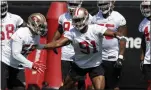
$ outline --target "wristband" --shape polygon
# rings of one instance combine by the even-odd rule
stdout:
[[[123,55],[119,55],[118,59],[119,57],[119,59],[123,59]]]

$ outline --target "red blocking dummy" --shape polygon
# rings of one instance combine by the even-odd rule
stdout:
[[[61,72],[61,49],[59,48],[57,49],[58,53],[59,54],[56,54],[52,51],[54,50],[48,50],[47,63],[46,61],[47,68],[45,74],[45,82],[48,83],[49,87],[51,88],[58,89],[60,87],[62,80],[61,75],[62,77]],[[56,32],[56,31],[58,27],[58,20],[59,16],[67,11],[67,6],[65,2],[52,2],[49,9],[47,14],[48,30],[48,39],[47,37],[48,42],[51,42],[55,32]]]
[[[36,72],[36,71],[31,70],[27,69],[26,69],[25,73],[26,79],[26,86],[27,88],[31,87],[35,87],[42,88],[42,84],[44,80],[44,73],[40,73],[42,74]],[[47,51],[45,50],[34,50],[30,55],[29,53],[28,59],[32,61],[33,62],[39,61],[46,65]],[[41,37],[40,40],[41,45],[42,44],[46,44],[47,42],[46,37]]]

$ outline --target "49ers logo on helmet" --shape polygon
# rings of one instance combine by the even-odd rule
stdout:
[[[85,9],[81,8],[77,8],[75,13],[76,17],[83,9],[85,11],[83,12],[86,16],[88,13]]]
[[[33,21],[38,22],[40,21],[39,18],[35,17],[37,16],[33,16],[31,17]]]

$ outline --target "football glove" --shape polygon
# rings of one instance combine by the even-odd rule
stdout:
[[[122,55],[119,55],[119,57],[114,66],[114,67],[118,68],[122,68],[123,62],[124,60]]]
[[[32,69],[38,72],[39,73],[44,73],[44,72],[46,68],[47,67],[43,64],[41,63],[43,62],[34,62],[32,66]]]
[[[123,63],[123,59],[118,58],[118,59],[115,64],[114,66],[117,68],[122,68]]]

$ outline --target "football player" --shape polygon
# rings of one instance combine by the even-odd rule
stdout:
[[[69,75],[65,80],[64,86],[59,89],[61,89],[68,90],[74,83],[82,78],[87,74],[85,73],[89,73],[91,79],[94,86],[95,90],[104,90],[104,71],[101,64],[102,62],[102,56],[101,58],[102,50],[102,39],[103,35],[106,35],[119,38],[120,39],[125,39],[125,37],[119,35],[121,34],[108,29],[106,27],[100,26],[96,24],[89,24],[88,26],[89,15],[87,10],[83,8],[76,8],[73,13],[72,19],[72,23],[73,27],[70,31],[65,31],[64,37],[63,37],[56,41],[51,42],[44,46],[45,49],[52,49],[64,46],[69,44],[70,43],[71,43],[74,49],[75,53],[75,55],[73,59],[73,63],[70,70]]]
[[[77,1],[79,0],[69,0],[68,2],[67,0],[67,5],[68,11],[61,15],[60,16],[58,20],[59,25],[58,28],[58,29],[55,33],[54,38],[53,36],[53,41],[55,41],[59,39],[64,32],[64,31],[68,31],[72,29],[73,28],[72,23],[72,16],[73,10],[77,7],[81,7],[82,3],[82,1],[81,0]],[[70,69],[70,64],[72,63],[74,54],[75,54],[74,51],[73,47],[70,43],[69,45],[62,47],[61,56],[61,61],[62,73],[62,77],[63,83]],[[79,81],[78,86],[78,88],[82,88],[80,87],[85,85],[82,84],[84,84],[84,80],[80,80],[82,81]],[[89,13],[90,18],[92,18],[92,17]],[[56,49],[53,50],[57,53]]]
[[[22,26],[25,26],[26,24],[23,20],[19,15],[13,14],[9,12],[8,11],[8,5],[7,1],[2,1],[0,2],[1,4],[1,27],[0,25],[1,30],[0,33],[1,31],[0,36],[1,37],[0,44],[0,51],[2,51],[2,48],[5,47],[3,46],[7,44],[10,39],[12,35],[17,29],[18,28]],[[22,74],[23,74],[24,71],[23,71],[21,72],[19,73]],[[0,59],[2,56],[3,55],[0,55]],[[24,81],[26,80],[21,80]],[[20,76],[19,78],[21,78]]]
[[[8,5],[7,1],[1,1],[1,27],[0,25],[1,29],[1,46],[3,46],[10,40],[11,36],[17,29],[18,28],[24,25],[24,21],[23,20],[19,15],[13,14],[9,12],[8,11]]]
[[[39,62],[32,62],[26,58],[27,55],[36,48],[40,48],[39,49],[42,47],[39,43],[40,35],[42,35],[46,33],[47,31],[47,25],[45,17],[42,14],[38,13],[32,13],[28,18],[28,20],[27,27],[21,27],[11,36],[11,40],[2,48],[2,52],[0,54],[2,55],[1,68],[1,69],[3,73],[1,73],[2,78],[2,85],[1,89],[4,90],[8,87],[8,89],[15,90],[25,90],[25,86],[23,82],[22,83],[19,77],[18,79],[18,76],[19,72],[23,70],[25,68],[27,68],[35,70],[40,73],[44,72],[46,66]]]
[[[149,1],[143,1],[140,5],[140,9],[143,16],[145,17],[142,21],[139,26],[139,30],[142,34],[142,42],[141,47],[142,51],[141,60],[142,61],[141,64],[143,65],[141,65],[142,67],[141,68],[148,84],[148,86],[147,90],[151,90],[151,63],[150,54],[151,56],[150,50],[150,46],[151,38],[150,40],[151,30],[150,32],[151,28],[151,22],[150,24],[151,20],[151,2]]]
[[[124,57],[125,48],[126,44],[126,41],[123,39],[119,41],[117,38],[108,36],[104,36],[103,38],[102,49],[102,54],[103,66],[105,70],[105,79],[106,85],[105,83],[106,88],[110,89],[119,90],[118,84],[119,80],[119,78],[121,71],[122,64]],[[126,36],[127,32],[126,21],[124,17],[118,12],[113,10],[115,1],[114,3],[114,1],[101,0],[103,1],[97,1],[97,5],[99,9],[99,12],[95,15],[93,16],[92,23],[99,24],[97,25],[108,27],[106,28],[113,30],[111,31],[116,31],[120,33],[125,36]]]

